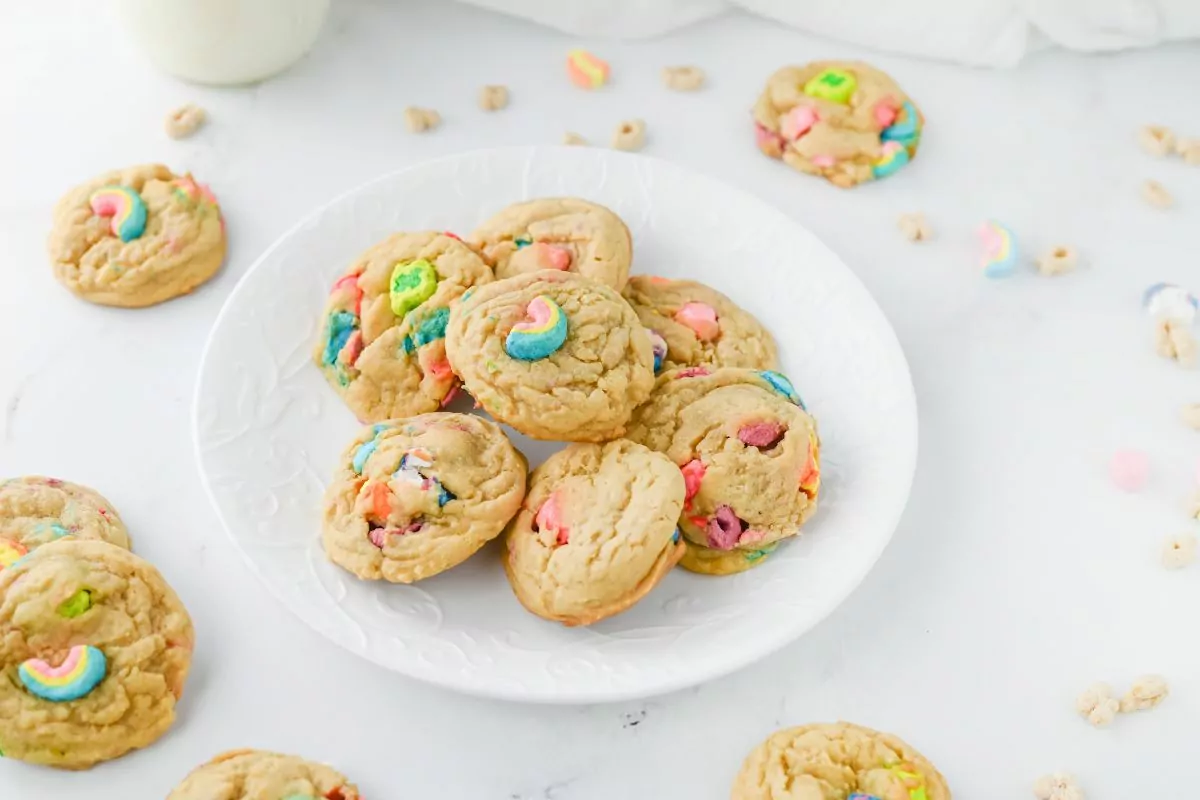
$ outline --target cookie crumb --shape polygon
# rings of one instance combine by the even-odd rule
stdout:
[[[478,99],[479,106],[482,110],[489,111],[499,110],[507,107],[509,100],[509,93],[507,87],[502,85],[486,85],[481,88]]]
[[[1148,204],[1156,208],[1164,209],[1173,205],[1173,199],[1169,192],[1159,182],[1152,180],[1146,180],[1143,184],[1141,192],[1142,199]]]
[[[1169,694],[1169,687],[1163,676],[1153,675],[1144,675],[1135,679],[1130,689],[1122,698],[1120,702],[1120,712],[1127,713],[1154,708],[1162,702]]]
[[[165,122],[165,130],[168,136],[173,139],[182,139],[190,136],[206,123],[207,115],[204,109],[194,104],[189,103],[172,110],[167,116]]]
[[[639,150],[645,145],[645,123],[641,120],[628,120],[619,124],[613,136],[612,147],[619,150],[634,151]]]
[[[700,68],[692,66],[678,66],[674,67],[664,67],[662,71],[662,79],[667,88],[677,91],[695,91],[703,85],[705,78],[705,74]]]
[[[1079,695],[1076,702],[1077,711],[1094,726],[1105,726],[1111,723],[1120,709],[1120,702],[1112,696],[1111,687],[1103,683],[1097,683]]]
[[[1192,403],[1183,406],[1180,413],[1180,417],[1184,425],[1185,425],[1200,432],[1200,403]]]
[[[1057,246],[1035,261],[1039,273],[1048,276],[1055,276],[1065,274],[1074,270],[1078,262],[1077,254],[1073,247]]]
[[[1138,141],[1142,150],[1151,155],[1158,157],[1166,157],[1174,151],[1176,146],[1176,137],[1171,130],[1163,126],[1148,125],[1141,128],[1138,134]]]
[[[1033,788],[1034,795],[1039,800],[1084,800],[1084,794],[1077,784],[1073,776],[1059,773],[1043,776],[1036,781]]]
[[[579,146],[585,146],[588,142],[580,135],[573,132],[564,133],[562,142],[564,145]]]
[[[932,231],[924,215],[918,212],[901,214],[897,222],[898,227],[906,239],[913,242],[925,241],[932,238]]]
[[[1170,537],[1164,542],[1161,557],[1162,565],[1168,569],[1179,569],[1190,565],[1195,559],[1198,541],[1196,535],[1186,533]]]
[[[440,124],[441,120],[440,114],[435,110],[416,107],[406,107],[404,111],[405,124],[410,132],[417,133],[423,132],[436,127]]]

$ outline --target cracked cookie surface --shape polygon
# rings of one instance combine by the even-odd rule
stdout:
[[[106,499],[93,489],[66,481],[42,476],[27,476],[0,482],[0,572],[40,546],[66,537],[104,541],[126,549],[130,547],[129,535],[118,513]]]
[[[222,753],[194,770],[172,792],[166,800],[307,800],[359,800],[360,796],[356,787],[342,775],[330,767],[293,756],[259,750],[243,749]]]

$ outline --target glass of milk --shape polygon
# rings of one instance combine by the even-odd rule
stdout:
[[[156,65],[165,71],[180,78],[198,83],[224,85],[254,83],[279,73],[300,59],[313,45],[329,11],[330,0],[118,0],[117,7],[126,27]]]

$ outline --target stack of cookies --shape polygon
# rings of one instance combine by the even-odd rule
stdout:
[[[740,572],[760,563],[783,539],[796,535],[815,508],[820,484],[819,443],[815,422],[778,366],[775,340],[756,319],[719,291],[694,281],[630,274],[633,244],[625,223],[608,208],[580,199],[558,198],[522,202],[502,210],[465,240],[447,232],[397,233],[366,252],[334,283],[313,357],[333,387],[367,426],[345,451],[324,502],[323,541],[330,559],[361,578],[413,582],[452,568],[504,533],[506,573],[517,597],[531,613],[570,625],[588,624],[632,607],[677,563],[695,572],[718,575]],[[479,416],[441,411],[463,388],[490,417],[532,438],[572,443],[527,476],[527,462],[498,425]]]
[[[0,661],[7,679],[0,681],[0,751],[10,758],[64,768],[83,769],[153,743],[171,727],[190,667],[194,638],[191,619],[176,594],[152,565],[130,552],[130,537],[118,513],[106,499],[90,488],[51,478],[27,477],[0,482]]]

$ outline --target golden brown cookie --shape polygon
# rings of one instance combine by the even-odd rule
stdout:
[[[152,565],[128,551],[105,542],[65,538],[40,548],[0,574],[0,748],[10,758],[76,770],[115,758],[156,741],[170,726],[189,671],[194,638],[191,620],[176,594]]]
[[[459,564],[500,533],[518,509],[525,494],[527,463],[496,424],[477,416],[449,413],[432,413],[392,420],[364,428],[344,453],[325,495],[322,540],[329,559],[361,578],[406,583],[427,578]]]
[[[757,144],[764,153],[804,173],[818,175],[843,188],[890,175],[906,165],[917,153],[924,121],[917,106],[888,75],[865,63],[828,61],[780,68],[771,77],[753,109]]]
[[[481,250],[499,279],[546,269],[567,271],[581,275],[620,291],[628,278],[632,255],[632,243],[628,228],[615,213],[601,205],[576,198],[543,198],[510,205],[484,223],[471,234],[470,242]]]
[[[41,545],[67,537],[105,541],[126,549],[130,547],[129,535],[117,512],[108,501],[93,489],[57,479],[39,476],[28,476],[0,482],[0,572]]]
[[[680,558],[683,549],[676,526],[684,495],[684,481],[678,469],[667,457],[627,440],[620,439],[604,444],[575,444],[555,454],[533,472],[529,495],[506,531],[505,569],[514,592],[524,608],[541,617],[570,625],[586,625],[627,610],[651,590]]]
[[[697,281],[668,279],[654,276],[636,275],[631,277],[623,293],[649,332],[655,349],[655,372],[684,367],[706,365],[712,367],[741,367],[753,369],[777,369],[777,352],[773,337],[755,318],[723,294]]]
[[[190,292],[210,279],[220,268],[226,252],[225,226],[217,201],[207,187],[196,182],[191,175],[176,175],[163,165],[151,164],[107,172],[71,190],[56,205],[48,249],[56,278],[75,294],[91,302],[109,306],[140,307],[156,304]]]
[[[396,233],[363,253],[333,285],[314,350],[314,360],[360,421],[369,422],[434,411],[451,397],[458,382],[446,358],[444,335],[451,308],[469,288],[492,281],[492,272],[475,251],[449,232]]]
[[[748,755],[733,785],[730,800],[951,800],[951,793],[943,776],[925,757],[897,737],[845,722],[829,724],[814,724],[777,731]]]
[[[788,380],[778,372],[727,368],[711,371],[702,366],[662,374],[649,401],[635,411],[627,437],[667,455],[681,470],[688,487],[679,526],[689,546],[683,566],[711,574],[726,574],[749,568],[761,562],[779,541],[797,534],[816,508],[820,484],[820,449],[816,425]]]
[[[360,796],[356,787],[341,774],[329,767],[293,756],[253,749],[242,749],[222,753],[194,770],[172,792],[166,800],[359,800]]]
[[[570,272],[545,271],[514,276],[473,290],[452,312],[446,342],[449,360],[467,390],[493,417],[534,438],[569,441],[605,441],[621,435],[633,409],[648,396],[654,381],[652,344],[631,306],[612,289]]]

